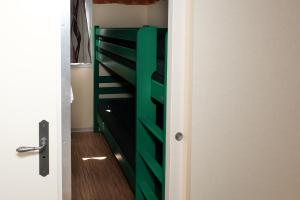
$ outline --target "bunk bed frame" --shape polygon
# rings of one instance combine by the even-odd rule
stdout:
[[[110,144],[112,150],[119,162],[130,184],[135,191],[136,200],[157,200],[164,199],[165,193],[165,159],[166,137],[166,88],[167,78],[166,73],[160,73],[157,71],[162,71],[166,72],[167,64],[167,30],[154,27],[146,26],[142,28],[120,28],[102,29],[96,25],[94,32],[94,131],[103,133]],[[106,113],[100,113],[99,108],[107,102],[111,102],[116,100],[134,102],[135,120],[134,135],[135,155],[135,167],[130,164],[122,146],[114,136],[108,123],[103,117]],[[103,96],[121,94],[131,91],[133,87],[136,98],[132,100],[118,96],[101,98]],[[163,69],[158,69],[158,52],[163,46],[164,58]],[[101,87],[101,84],[110,84],[126,82],[131,86],[117,87]],[[100,66],[111,72],[110,76],[102,76],[100,73]],[[162,38],[166,43],[162,46],[158,46],[158,40]],[[118,134],[123,134],[123,130],[119,130]],[[126,137],[123,137],[126,143]]]

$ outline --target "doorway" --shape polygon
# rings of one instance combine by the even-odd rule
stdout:
[[[135,178],[130,178],[126,169],[122,163],[122,159],[125,158],[133,169],[135,168],[135,152],[133,152],[135,145],[135,140],[131,143],[123,136],[119,137],[115,134],[111,134],[112,138],[99,126],[95,129],[97,122],[93,114],[98,107],[105,107],[104,112],[111,110],[116,111],[119,118],[122,114],[125,120],[133,117],[127,117],[128,112],[135,114],[135,105],[131,100],[135,101],[135,97],[134,87],[128,86],[122,78],[115,82],[99,83],[101,90],[113,90],[111,94],[105,94],[105,99],[100,99],[99,104],[95,105],[95,69],[95,65],[81,60],[77,61],[71,65],[71,75],[74,98],[72,105],[72,192],[73,199],[120,199],[122,195],[126,199],[134,199],[135,189]],[[87,26],[91,22],[91,27],[84,30],[91,30],[88,34],[90,38],[90,46],[85,42],[82,47],[87,46],[91,51],[91,57],[93,57],[95,52],[92,45],[95,40],[93,32],[95,25],[104,28],[139,29],[146,25],[155,26],[159,28],[167,28],[168,20],[168,1],[162,0],[153,4],[147,5],[100,4],[91,5],[93,12],[89,13],[90,20],[87,19]],[[100,65],[98,74],[104,79],[120,77],[115,75],[112,71]],[[73,47],[73,52],[83,55],[81,58],[88,58],[84,52]],[[117,122],[112,125],[107,125],[108,130],[118,129],[119,125]],[[115,104],[116,95],[118,99],[122,98],[125,101],[119,109],[120,101]],[[114,141],[121,150],[122,154],[117,154]],[[129,122],[129,129],[135,129],[135,123]],[[162,192],[158,189],[156,193],[161,193],[159,198],[163,199]],[[115,41],[103,41],[114,44]],[[104,121],[107,119],[102,119],[104,123],[111,123]],[[104,102],[109,98],[109,103]],[[105,118],[103,113],[100,117]],[[114,90],[122,92],[115,93]],[[81,26],[84,24],[81,20]],[[161,47],[164,51],[165,47]],[[114,101],[110,101],[113,97]],[[89,9],[86,9],[87,14]]]

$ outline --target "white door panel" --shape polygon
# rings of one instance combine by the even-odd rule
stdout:
[[[58,161],[59,154],[58,149],[58,140],[61,130],[59,126],[60,114],[60,74],[61,60],[60,29],[60,20],[59,1],[23,0],[10,0],[1,2],[0,11],[0,22],[1,26],[0,37],[0,90],[1,94],[0,105],[0,119],[1,123],[0,132],[1,137],[0,144],[0,156],[1,160],[0,171],[0,199],[11,200],[28,199],[35,200],[41,199],[48,200],[53,200],[58,199],[58,172],[61,164]],[[28,153],[20,154],[16,153],[16,148],[20,146],[38,146],[39,142],[39,129],[38,125],[41,120],[46,120],[50,123],[49,134],[49,154],[50,172],[48,176],[44,177],[39,175],[39,153]]]
[[[242,1],[230,0],[226,1],[208,0],[199,1],[195,0],[193,6],[193,29],[192,112],[190,200],[300,200],[300,56],[300,28],[299,24],[300,14],[300,1],[294,0],[254,0]]]

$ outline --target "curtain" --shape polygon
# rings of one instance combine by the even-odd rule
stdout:
[[[71,62],[74,63],[91,63],[91,50],[90,31],[88,17],[86,0],[72,0],[71,3],[71,48]]]
[[[155,3],[156,2],[160,0],[93,0],[95,4],[99,4],[116,3],[124,4],[139,5],[146,5]]]

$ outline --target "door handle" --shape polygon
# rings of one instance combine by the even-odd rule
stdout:
[[[49,173],[49,149],[50,145],[49,140],[49,122],[48,122],[45,120],[44,120],[39,123],[39,146],[37,147],[32,147],[22,146],[16,149],[17,153],[35,152],[35,151],[39,152],[39,174],[44,177],[46,177]]]
[[[44,137],[42,138],[41,139],[41,146],[37,147],[25,147],[23,146],[16,149],[16,150],[18,153],[22,153],[34,151],[38,151],[41,152],[46,148],[47,144],[47,139],[48,138]]]

